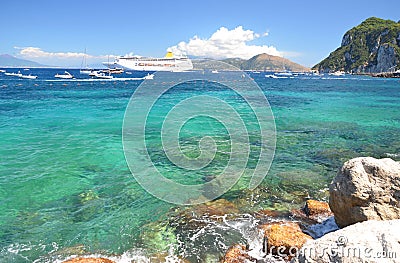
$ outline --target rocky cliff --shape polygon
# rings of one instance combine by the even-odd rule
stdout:
[[[359,25],[347,31],[343,37],[342,42],[340,47],[334,51],[325,59],[312,68],[323,72],[344,71],[354,73],[374,73],[395,71],[396,69],[400,69],[400,23],[389,20],[385,20],[378,18],[372,17],[367,19]]]

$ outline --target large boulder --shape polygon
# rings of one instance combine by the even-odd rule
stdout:
[[[331,262],[346,263],[383,262],[387,263],[394,262],[399,262],[399,257],[400,245],[399,241],[400,233],[400,220],[395,220],[381,221],[372,220],[355,224],[337,231],[329,233],[318,239],[308,241],[298,252],[297,257],[292,260],[292,263],[327,263]]]
[[[340,227],[344,227],[359,222],[369,220],[388,220],[400,218],[400,164],[388,158],[384,159],[377,159],[370,157],[362,157],[353,159],[345,163],[332,182],[329,188],[330,194],[329,206],[334,214],[336,223]]]

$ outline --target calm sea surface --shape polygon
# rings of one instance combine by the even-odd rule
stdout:
[[[125,161],[122,143],[122,123],[129,99],[142,81],[128,78],[142,77],[134,74],[121,76],[126,80],[101,81],[54,81],[53,75],[64,70],[44,69],[32,69],[28,72],[39,76],[37,80],[24,80],[0,74],[0,262],[50,262],[76,254],[124,255],[128,258],[148,258],[150,254],[167,252],[185,257],[194,262],[214,262],[231,244],[248,240],[241,229],[255,220],[250,213],[261,209],[288,210],[299,205],[309,197],[327,200],[326,188],[342,163],[350,158],[361,156],[388,157],[400,161],[400,81],[395,79],[378,79],[360,76],[296,76],[292,78],[272,79],[266,78],[264,73],[250,74],[269,100],[276,121],[277,139],[275,157],[268,175],[254,192],[236,186],[222,197],[236,205],[240,215],[232,221],[214,222],[205,228],[203,223],[190,230],[175,229],[170,219],[181,220],[183,208],[158,200],[142,189],[132,176]],[[149,154],[158,168],[182,183],[194,183],[208,180],[218,173],[226,162],[226,131],[223,126],[206,118],[188,123],[183,130],[183,147],[189,154],[198,155],[197,142],[201,136],[218,134],[216,160],[202,173],[186,173],[185,177],[168,162],[160,149],[158,125],[146,129]],[[151,114],[155,120],[170,109],[174,99],[196,95],[209,95],[228,100],[240,109],[242,101],[232,98],[232,92],[211,83],[202,83],[201,89],[181,84],[165,96],[171,98],[155,106]],[[257,157],[257,137],[252,144],[253,154]],[[247,169],[253,169],[252,154]],[[79,75],[79,71],[71,70],[74,75]]]

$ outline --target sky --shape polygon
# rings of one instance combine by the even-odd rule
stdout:
[[[150,1],[120,0],[115,1],[91,0],[34,0],[9,1],[3,0],[0,9],[0,54],[9,54],[20,58],[32,60],[46,65],[65,66],[80,66],[86,49],[88,64],[95,64],[103,61],[112,60],[114,56],[131,54],[145,56],[159,57],[164,56],[167,50],[191,56],[215,58],[241,57],[247,59],[261,52],[281,56],[306,66],[313,66],[339,47],[344,33],[367,18],[373,16],[396,21],[400,20],[400,1],[394,0],[368,1],[369,0],[305,1],[232,0],[226,1],[154,0]]]

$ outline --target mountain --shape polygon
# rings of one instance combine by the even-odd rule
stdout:
[[[310,71],[310,69],[284,58],[263,53],[253,57],[248,60],[237,58],[231,58],[220,60],[221,61],[228,64],[228,65],[222,63],[213,63],[213,60],[202,59],[194,60],[192,61],[195,69],[210,68],[220,70],[234,70],[229,65],[231,65],[241,70],[246,70],[269,71],[290,71],[301,72]]]
[[[310,69],[308,68],[293,62],[287,59],[277,56],[269,55],[264,53],[255,56],[238,64],[239,68],[243,70],[250,70],[273,71],[292,71],[299,72],[310,71]],[[235,63],[239,61],[230,61],[232,62],[225,61],[228,63]]]
[[[45,67],[45,66],[36,62],[22,59],[17,58],[13,56],[7,54],[4,54],[0,55],[0,67]]]
[[[376,73],[393,71],[400,68],[400,23],[389,20],[385,20],[375,17],[371,17],[362,22],[362,23],[346,32],[342,39],[341,46],[334,51],[325,59],[313,67],[313,69],[324,72],[344,71],[354,73]]]

